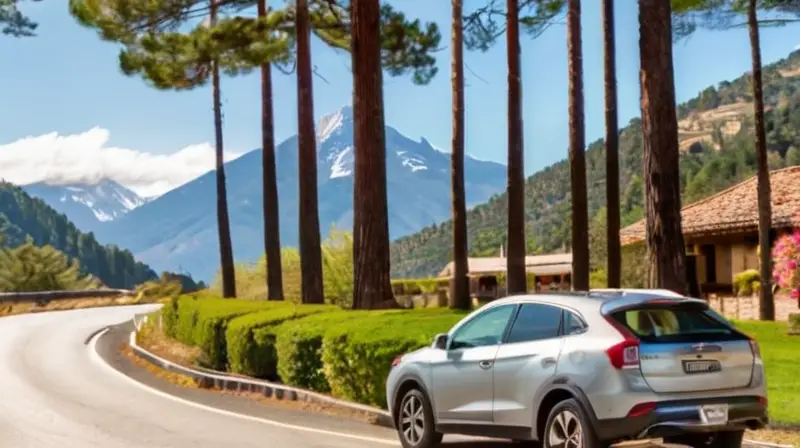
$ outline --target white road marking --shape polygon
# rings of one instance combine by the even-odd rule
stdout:
[[[88,347],[92,361],[104,367],[105,369],[132,384],[155,395],[177,402],[200,409],[217,414],[286,429],[294,430],[317,434],[375,443],[393,446],[400,446],[399,441],[393,440],[324,430],[289,424],[273,420],[251,416],[230,411],[219,409],[174,396],[149,386],[134,379],[117,370],[106,362],[99,354],[96,347],[98,339],[108,331],[107,328],[97,334],[90,340]]]

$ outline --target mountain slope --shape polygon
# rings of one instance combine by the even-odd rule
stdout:
[[[99,239],[131,249],[137,257],[161,270],[179,270],[191,272],[195,278],[207,280],[213,277],[219,264],[215,201],[216,195],[214,175],[212,171],[136,209],[98,230]],[[397,238],[447,218],[450,213],[450,155],[435,148],[423,138],[416,142],[390,127],[386,127],[388,192],[391,236]],[[353,120],[351,107],[346,107],[322,118],[317,126],[318,152],[318,181],[320,226],[324,237],[332,226],[345,229],[352,228],[353,172]],[[261,178],[261,150],[256,150],[226,164],[227,190],[235,258],[239,261],[256,260],[263,252],[263,232]],[[295,135],[278,145],[276,153],[282,246],[295,246],[298,241],[298,185],[297,140]],[[506,171],[504,165],[468,158],[466,162],[467,178],[472,180],[466,186],[468,205],[480,204],[504,189]]]
[[[117,288],[131,288],[140,283],[157,278],[156,273],[146,265],[135,260],[130,252],[111,246],[101,246],[91,233],[87,234],[80,232],[64,215],[57,212],[40,200],[32,197],[20,188],[7,183],[0,183],[0,233],[8,246],[15,247],[24,242],[26,237],[31,237],[36,246],[50,245],[66,254],[72,259],[77,258],[80,262],[82,270],[97,277],[110,287]]]
[[[688,203],[718,191],[755,174],[756,163],[753,146],[751,110],[752,104],[748,74],[705,90],[697,97],[679,106],[683,202]],[[570,178],[568,161],[561,161],[529,177],[526,182],[526,218],[528,226],[528,253],[557,251],[568,246],[570,238]],[[765,100],[768,106],[767,121],[770,168],[800,164],[800,52],[796,50],[785,59],[764,68]],[[395,277],[421,277],[437,274],[450,260],[451,222],[447,221],[395,241],[392,245],[392,270]],[[642,180],[642,139],[641,120],[635,119],[620,131],[620,182],[623,226],[642,216],[643,185]],[[505,240],[507,200],[504,193],[467,213],[470,256],[496,255]],[[596,215],[605,206],[605,158],[603,140],[590,144],[586,153],[590,217]]]
[[[43,183],[32,184],[22,187],[28,194],[41,199],[47,203],[57,211],[64,214],[80,229],[85,232],[95,232],[104,223],[118,218],[146,202],[143,198],[116,182],[109,180],[104,180],[94,185],[50,185]]]

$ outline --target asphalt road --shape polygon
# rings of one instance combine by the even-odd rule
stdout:
[[[222,447],[318,448],[346,448],[400,446],[393,431],[360,422],[262,404],[252,400],[198,389],[175,386],[130,363],[118,353],[126,335],[127,328],[118,328],[89,343],[88,337],[101,328],[127,321],[136,313],[146,312],[148,307],[117,307],[15,316],[0,319],[0,447],[5,448],[84,448],[101,446],[105,448],[214,448]],[[447,436],[445,446],[457,448],[497,448],[515,446],[509,443]]]

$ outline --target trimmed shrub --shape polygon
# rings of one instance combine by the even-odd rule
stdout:
[[[274,305],[269,309],[235,318],[229,324],[225,332],[225,339],[227,343],[227,359],[230,370],[234,372],[265,379],[273,380],[277,379],[277,357],[275,347],[275,341],[274,328],[284,322],[314,314],[337,310],[337,307],[321,305],[296,305],[285,302],[266,302]]]
[[[386,407],[385,380],[390,370],[393,359],[398,355],[430,345],[435,334],[447,331],[464,316],[464,312],[455,312],[423,309],[397,313],[370,314],[364,318],[345,321],[325,332],[322,341],[322,357],[325,375],[333,395],[361,403],[383,407]]]
[[[330,392],[330,386],[325,376],[322,358],[322,342],[324,334],[328,331],[346,322],[358,319],[368,319],[375,315],[384,315],[392,313],[403,313],[399,310],[385,311],[343,311],[314,315],[286,322],[275,329],[276,340],[275,345],[278,362],[278,374],[284,383],[303,388],[325,393]]]
[[[197,325],[194,332],[195,345],[201,349],[204,361],[212,368],[218,370],[226,370],[228,358],[227,351],[226,330],[229,322],[238,317],[277,307],[274,303],[262,301],[232,300],[215,300],[201,306],[197,313]]]

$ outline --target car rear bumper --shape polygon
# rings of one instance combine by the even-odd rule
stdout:
[[[763,428],[769,422],[765,399],[757,396],[738,396],[732,397],[666,401],[657,403],[653,411],[645,415],[620,419],[597,420],[596,434],[603,440],[610,441],[661,437],[692,432],[712,432]],[[699,412],[700,405],[728,403],[728,422],[724,424],[709,424],[702,421]]]

